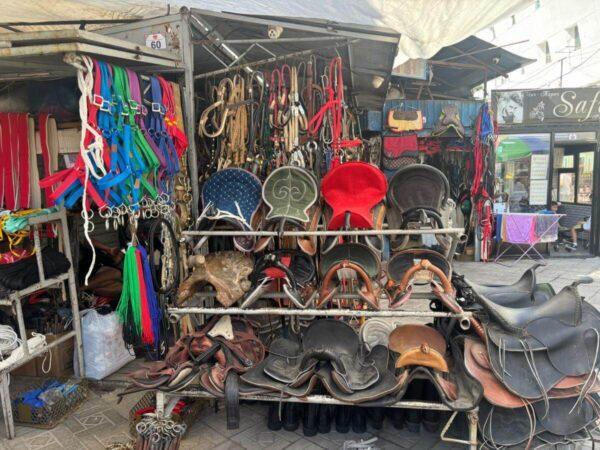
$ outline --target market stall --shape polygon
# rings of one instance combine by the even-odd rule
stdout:
[[[79,31],[63,35],[29,35],[0,48],[1,64],[11,69],[24,62],[12,58],[39,56],[32,77],[48,78],[56,65],[61,80],[48,80],[58,91],[62,83],[76,83],[75,125],[59,120],[49,133],[44,108],[32,109],[35,96],[10,84],[7,118],[17,120],[16,112],[42,113],[38,119],[41,158],[16,138],[2,142],[2,150],[20,166],[0,165],[3,174],[33,174],[39,162],[43,171],[26,183],[22,177],[2,177],[7,218],[14,221],[35,204],[28,203],[27,188],[62,219],[62,247],[70,267],[58,280],[68,279],[80,377],[101,380],[128,363],[126,385],[119,397],[144,392],[131,410],[131,430],[138,447],[177,448],[198,411],[199,398],[224,405],[228,430],[240,427],[241,403],[249,399],[269,404],[266,424],[271,429],[301,430],[308,436],[332,430],[366,432],[367,422],[381,428],[385,419],[395,426],[438,433],[443,440],[475,447],[537,444],[549,441],[570,444],[597,424],[598,315],[576,290],[583,278],[556,294],[550,285],[536,283],[534,266],[515,285],[477,285],[454,270],[452,261],[467,232],[484,260],[491,250],[491,164],[496,131],[486,103],[404,100],[385,104],[399,35],[392,29],[183,9],[180,14],[106,28],[99,35]],[[52,239],[55,229],[34,227],[45,219],[26,215],[20,230],[2,224],[13,253],[18,247],[15,237],[34,240],[36,257],[28,253],[22,259],[44,265],[40,242]],[[61,135],[60,123],[75,137],[66,147],[76,150],[63,167],[52,165],[48,136]],[[45,384],[41,391],[20,394],[17,403],[37,407],[46,389],[82,396],[71,384]],[[1,374],[4,417],[11,418],[11,399],[6,371]],[[370,112],[383,111],[381,134],[367,126]],[[38,48],[39,39],[59,38],[58,47]],[[22,315],[14,287],[8,301]],[[13,437],[12,421],[6,419],[8,437]],[[91,308],[79,319],[80,304]],[[39,268],[40,282],[51,276]],[[104,43],[102,52],[89,42]],[[6,79],[19,78],[6,69]]]

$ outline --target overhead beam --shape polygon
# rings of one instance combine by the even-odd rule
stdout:
[[[452,45],[447,48],[449,48],[470,60],[501,76],[506,77],[509,75],[507,73],[489,64],[470,54],[460,49],[454,45]]]
[[[193,76],[196,80],[223,74],[233,71],[268,64],[282,60],[306,56],[325,50],[342,47],[342,46],[349,45],[359,40],[355,40],[319,48],[300,51],[274,57],[272,57],[235,66],[217,70]]]

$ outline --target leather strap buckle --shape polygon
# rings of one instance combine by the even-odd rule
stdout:
[[[166,111],[166,109],[162,104],[155,102],[153,102],[152,105],[152,112],[157,112],[161,114],[161,115],[165,115]]]

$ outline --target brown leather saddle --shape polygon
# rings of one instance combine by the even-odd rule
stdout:
[[[188,264],[194,269],[191,275],[181,283],[177,296],[177,304],[180,305],[189,299],[204,285],[208,284],[214,287],[216,291],[216,298],[224,307],[230,307],[243,297],[251,289],[251,283],[248,278],[254,267],[254,262],[252,257],[238,251],[224,251],[202,255],[190,256]]]
[[[322,256],[320,263],[320,271],[322,283],[316,307],[321,308],[327,305],[337,293],[344,291],[351,291],[345,293],[357,293],[363,302],[374,310],[379,308],[379,296],[381,289],[379,282],[381,271],[381,264],[378,254],[366,245],[358,243],[343,243],[334,247],[327,253]]]
[[[427,367],[442,372],[449,372],[448,363],[446,356],[446,341],[442,335],[435,329],[429,326],[416,324],[408,324],[397,327],[389,336],[389,349],[399,354],[396,363],[396,368],[403,368],[411,366],[420,366]]]
[[[203,388],[219,397],[225,397],[227,412],[228,428],[236,428],[239,423],[239,395],[264,393],[264,390],[250,389],[240,389],[238,376],[261,362],[265,355],[265,348],[261,341],[257,338],[251,323],[245,320],[228,316],[213,316],[209,322],[199,331],[181,337],[169,350],[164,361],[153,363],[146,368],[129,374],[132,384],[120,396],[149,389],[156,389],[171,392],[176,392],[198,382]]]

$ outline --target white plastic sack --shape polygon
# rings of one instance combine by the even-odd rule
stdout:
[[[85,374],[87,378],[99,380],[115,372],[136,357],[126,348],[122,335],[122,325],[114,312],[104,316],[93,310],[86,310],[81,313],[81,321]],[[79,367],[75,361],[74,367]],[[77,358],[77,352],[75,351],[75,359]]]

